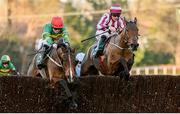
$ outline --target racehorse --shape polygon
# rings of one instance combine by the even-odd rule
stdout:
[[[81,76],[89,75],[91,74],[96,75],[100,73],[104,75],[109,75],[120,76],[125,77],[126,80],[128,80],[130,75],[129,72],[134,62],[134,55],[133,51],[137,50],[138,46],[139,46],[138,41],[138,35],[137,20],[135,17],[133,21],[128,21],[125,19],[124,18],[126,26],[125,27],[121,32],[117,32],[113,34],[106,40],[106,44],[102,56],[96,58],[93,56],[93,52],[96,46],[96,44],[92,45],[88,50],[82,62],[81,69]]]
[[[51,47],[49,47],[48,52],[46,55],[45,60],[46,58],[45,64],[46,62],[46,67],[40,70],[38,68],[36,63],[38,60],[39,54],[36,54],[32,60],[32,61],[30,64],[27,74],[29,76],[38,77],[40,76],[44,78],[49,80],[52,88],[56,88],[60,85],[59,84],[63,87],[68,98],[72,99],[72,97],[73,97],[69,88],[68,89],[67,81],[68,83],[68,84],[73,83],[75,80],[75,73],[74,56],[74,51],[68,46],[67,46],[61,41],[64,41],[60,39],[57,43],[57,49],[55,49]],[[73,99],[71,106],[72,105],[74,106],[72,107],[77,107],[77,105]]]

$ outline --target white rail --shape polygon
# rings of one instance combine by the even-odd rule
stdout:
[[[130,73],[132,74],[130,75],[180,75],[180,66],[173,65],[169,65],[165,66],[166,65],[163,65],[159,66],[152,66],[138,67],[134,67],[132,68]]]

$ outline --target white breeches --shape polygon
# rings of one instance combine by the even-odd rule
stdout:
[[[40,50],[41,49],[43,45],[48,45],[47,41],[46,41],[41,38],[42,39],[37,39],[36,41],[35,48],[36,50]]]
[[[105,35],[107,38],[111,35],[109,33],[102,30],[98,30],[96,31],[96,35],[98,35],[98,36],[96,36],[97,41],[101,38],[102,35]],[[98,35],[98,34],[101,34],[101,35]],[[105,32],[104,34],[103,32]],[[101,34],[102,32],[103,34]]]

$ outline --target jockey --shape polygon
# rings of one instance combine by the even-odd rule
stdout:
[[[85,55],[86,54],[81,52],[77,54],[75,59],[76,63],[76,67],[75,68],[77,77],[80,77],[81,64],[84,58]]]
[[[11,61],[9,56],[8,55],[4,55],[1,57],[0,64],[0,75],[3,76],[7,76],[12,74],[15,73],[17,74],[16,69],[12,62]]]
[[[124,20],[121,16],[122,9],[121,8],[118,4],[113,4],[110,9],[110,13],[105,13],[101,18],[97,25],[96,29],[97,29],[96,33],[97,37],[96,38],[98,42],[96,49],[95,49],[93,54],[96,58],[97,57],[103,54],[103,52],[105,44],[106,39],[113,33],[117,31],[123,31],[121,30],[125,27]],[[102,34],[100,35],[97,34]],[[108,32],[105,32],[106,31]]]
[[[46,50],[50,47],[52,46],[53,48],[57,49],[57,44],[54,42],[60,39],[62,39],[63,43],[67,46],[71,45],[69,43],[69,36],[67,31],[64,25],[62,18],[56,16],[52,18],[51,23],[46,24],[44,27],[43,34],[42,32],[42,37],[41,42],[37,45],[41,45],[43,46],[39,46],[37,47],[42,47],[38,50],[42,50],[41,57],[37,60],[39,60],[37,63],[38,68],[40,69],[44,67],[44,59],[46,52],[47,54]]]

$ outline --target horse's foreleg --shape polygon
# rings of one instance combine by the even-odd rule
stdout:
[[[60,79],[60,85],[62,85],[62,86],[65,90],[65,92],[68,98],[71,97],[72,97],[72,95],[67,85],[66,81],[62,79],[61,81]]]
[[[68,86],[65,80],[61,79],[63,80],[60,80],[60,85],[62,85],[62,86],[65,90],[65,92],[67,96],[70,101],[70,108],[74,109],[77,108],[78,105],[77,104],[74,99],[74,98],[71,93],[69,88],[68,87]]]
[[[128,60],[127,64],[128,66],[129,71],[130,71],[134,63],[134,56],[136,55],[133,54],[132,58]]]
[[[130,75],[127,63],[125,59],[123,58],[120,59],[120,63],[123,67],[123,70],[125,71],[120,72],[120,75],[124,75],[126,80],[130,79],[129,78],[129,74]]]
[[[39,69],[39,72],[44,79],[48,76],[47,75],[44,68],[43,67],[40,71]]]

